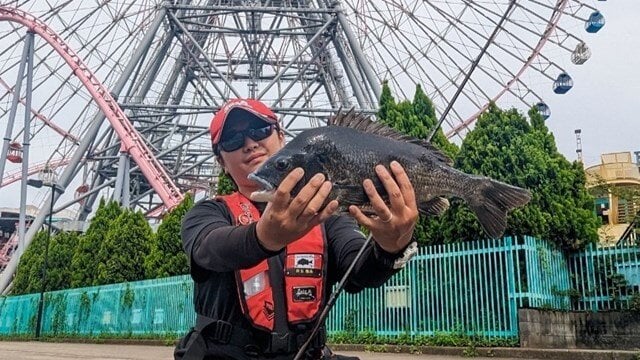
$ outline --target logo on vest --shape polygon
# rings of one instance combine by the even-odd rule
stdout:
[[[238,223],[241,225],[248,225],[254,222],[255,220],[247,203],[242,202],[240,205],[242,212],[243,213],[238,216]]]
[[[301,287],[294,287],[292,296],[294,302],[310,302],[316,300],[316,288],[313,286],[305,286]]]
[[[265,300],[262,312],[268,320],[273,320],[274,318],[274,306],[272,302],[266,301]]]
[[[295,264],[295,268],[307,268],[312,269],[315,267],[314,264],[315,258],[313,254],[295,254],[295,259],[294,257]]]

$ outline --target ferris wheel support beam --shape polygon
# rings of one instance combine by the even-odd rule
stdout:
[[[379,81],[372,68],[365,56],[351,28],[350,27],[339,2],[335,1],[333,4],[337,12],[337,17],[355,57],[356,62],[359,64],[376,98],[376,103],[379,102],[381,95],[381,87]]]
[[[95,197],[99,192],[105,188],[115,184],[116,182],[116,177],[105,182],[104,183],[105,177],[100,177],[103,182],[93,185],[88,192],[78,196],[73,200],[66,203],[55,209],[54,212],[60,211],[78,202],[91,196]],[[208,127],[207,128],[178,144],[158,154],[157,157],[160,158],[176,150],[189,143],[202,137],[209,133]],[[175,175],[176,177],[184,174],[191,170],[197,166],[201,165],[214,156],[213,153],[209,153],[206,157],[195,164]],[[149,191],[130,201],[134,203],[144,196],[151,194],[153,190],[149,190]],[[129,169],[129,177],[132,172],[140,170],[138,166],[134,166]],[[91,209],[87,210],[91,212]],[[84,220],[83,218],[78,220]]]
[[[155,56],[153,62],[143,72],[146,77],[142,84],[138,84],[136,89],[136,82],[131,82],[126,98],[130,98],[131,109],[124,109],[130,114],[135,112],[135,105],[141,105],[143,100],[150,90],[164,58],[161,56]],[[77,215],[77,220],[84,221],[91,212],[97,198],[97,192],[91,192],[92,196],[88,196]],[[167,54],[174,37],[172,32],[168,32],[162,40],[161,44],[156,51],[156,54]],[[105,179],[95,170],[92,182],[92,187],[104,183]],[[103,168],[105,160],[101,159],[97,168]],[[147,56],[148,48],[146,48],[140,58]],[[118,147],[113,149],[112,154],[116,156],[116,150],[122,145],[118,145]],[[157,28],[153,28],[149,31],[157,31]],[[141,67],[137,67],[139,72]],[[164,16],[159,15],[160,19]],[[141,60],[137,63],[142,64]],[[78,202],[74,201],[72,204]]]
[[[233,93],[235,97],[241,97],[239,93],[221,72],[206,54],[204,50],[190,32],[172,12],[168,11],[167,13],[171,22],[180,28],[183,33],[191,43],[189,44],[184,42],[182,38],[178,38],[194,59],[199,58],[192,52],[191,46],[193,46],[198,52],[202,54],[209,67],[214,70],[221,80]],[[212,86],[214,86],[221,96],[224,97],[224,92],[217,86],[216,82],[210,79]],[[202,69],[204,73],[208,76],[208,72],[204,69]],[[202,68],[202,64],[198,61],[198,65]]]
[[[329,20],[325,21],[324,25],[314,34],[312,38],[308,40],[304,47],[300,49],[283,69],[279,71],[276,75],[259,93],[256,98],[260,99],[266,94],[268,90],[272,88],[280,79],[300,58],[304,52],[317,42],[320,37],[332,26],[335,25],[334,19],[330,18]],[[274,106],[282,98],[283,94],[280,94],[279,98],[274,102]],[[298,72],[298,76],[302,76],[305,73],[301,71]],[[305,64],[307,67],[310,65],[310,61]]]
[[[29,50],[32,45],[33,40],[32,36],[27,35],[25,38],[23,50],[22,59],[19,66],[14,95],[12,101],[3,144],[2,151],[0,154],[0,187],[2,184],[2,179],[4,176],[4,170],[7,157],[7,154],[13,131],[18,102],[20,98],[21,88],[23,80],[25,68],[29,55]]]
[[[23,151],[22,172],[21,187],[20,192],[19,226],[18,250],[17,255],[18,261],[24,252],[25,248],[26,211],[27,183],[29,160],[31,118],[29,109],[31,109],[33,84],[33,67],[34,45],[34,33],[28,30],[25,40],[25,47],[27,56],[26,60],[27,64],[26,88],[23,139]],[[20,94],[15,92],[14,96],[19,98]],[[52,186],[51,191],[55,191]]]
[[[322,84],[325,89],[325,93],[328,95],[329,101],[332,107],[336,107],[336,102],[332,92],[333,92],[329,83],[327,77],[331,77],[331,82],[335,87],[335,91],[341,103],[347,107],[351,106],[350,100],[341,80],[337,75],[337,70],[334,63],[332,53],[326,50],[319,55],[326,59],[322,65],[322,71],[320,75]],[[336,32],[331,35],[331,40],[335,48],[339,58],[341,49],[337,49]],[[354,93],[359,103],[363,101],[359,88],[354,88]],[[308,21],[301,13],[300,20],[303,26],[308,25]],[[295,100],[292,105],[296,104],[307,91],[300,91],[300,95]],[[328,21],[330,15],[324,12],[321,16],[325,22]],[[312,17],[319,22],[320,20],[316,14],[311,14],[308,16]],[[311,41],[312,37],[310,33],[306,33],[307,41]],[[312,51],[318,51],[318,49],[312,46]],[[307,88],[311,88],[311,83],[307,84]]]
[[[84,138],[79,145],[61,176],[57,185],[64,191],[71,181],[78,164],[96,135],[102,124],[105,117],[119,117],[120,122],[116,124],[123,133],[119,134],[129,142],[130,149],[134,154],[139,166],[144,165],[146,172],[151,171],[149,177],[157,184],[163,181],[168,188],[158,189],[168,206],[172,207],[178,204],[181,199],[181,194],[167,174],[150,175],[156,171],[162,172],[161,168],[152,169],[151,164],[155,159],[148,149],[141,153],[146,147],[138,135],[134,139],[135,129],[126,129],[131,125],[108,92],[90,72],[79,56],[74,53],[55,32],[39,19],[32,15],[21,10],[0,6],[0,21],[8,21],[20,23],[39,35],[52,45],[63,59],[73,68],[75,73],[83,82],[103,111],[96,114]],[[162,23],[166,9],[162,9],[154,20],[150,30],[145,36],[113,88],[113,93],[119,94],[133,72],[144,51],[150,46],[153,36]],[[28,247],[36,232],[42,225],[48,213],[46,209],[38,212],[25,237],[25,249]],[[18,259],[13,257],[0,276],[0,292],[7,288],[11,281],[17,267]],[[62,192],[55,192],[52,196],[54,204]]]

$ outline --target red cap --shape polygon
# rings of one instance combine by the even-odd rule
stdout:
[[[276,115],[266,104],[254,99],[231,99],[225,103],[213,117],[210,126],[210,131],[212,144],[217,144],[220,140],[225,124],[231,111],[237,109],[246,111],[256,116],[267,123],[271,124],[275,124],[279,121]]]

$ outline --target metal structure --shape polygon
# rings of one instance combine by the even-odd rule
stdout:
[[[527,109],[549,94],[558,75],[570,72],[563,64],[573,66],[570,58],[578,56],[580,65],[589,59],[588,47],[578,36],[566,30],[586,21],[596,9],[578,0],[516,1],[512,9],[508,0],[477,1],[463,0],[434,1],[412,0],[397,1],[269,0],[158,0],[85,2],[56,0],[48,1],[9,1],[0,7],[0,117],[6,135],[3,144],[24,158],[24,143],[31,144],[31,157],[22,164],[6,161],[7,147],[0,155],[0,198],[14,182],[47,167],[56,171],[65,194],[55,196],[55,212],[68,208],[76,209],[80,221],[87,219],[99,197],[108,196],[155,216],[178,203],[187,190],[211,195],[217,172],[206,130],[213,112],[229,97],[255,97],[267,102],[281,117],[289,137],[304,129],[323,125],[328,117],[343,107],[375,114],[383,82],[387,81],[396,99],[412,98],[416,85],[421,85],[441,113],[468,76],[460,95],[442,124],[448,137],[461,139],[490,101]],[[33,34],[33,56],[32,82],[22,68],[28,63],[21,57],[28,34]],[[23,141],[20,155],[17,149],[26,127],[14,126],[16,115],[31,119],[28,142]],[[43,209],[24,238],[27,245],[48,214]],[[12,260],[0,281],[0,289],[4,289],[16,263]],[[22,83],[31,86],[31,104],[27,106]],[[475,64],[481,50],[486,47],[486,54]]]

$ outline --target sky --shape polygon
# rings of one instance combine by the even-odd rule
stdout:
[[[559,151],[570,160],[577,160],[575,129],[582,129],[582,138],[583,160],[586,167],[600,163],[600,154],[610,152],[640,152],[640,0],[610,0],[608,1],[585,1],[600,10],[605,17],[607,23],[598,33],[592,34],[582,31],[573,31],[585,41],[592,51],[592,56],[584,65],[576,66],[567,61],[570,75],[574,78],[574,86],[567,94],[545,97],[546,103],[550,106],[552,113],[546,124],[554,134]]]

